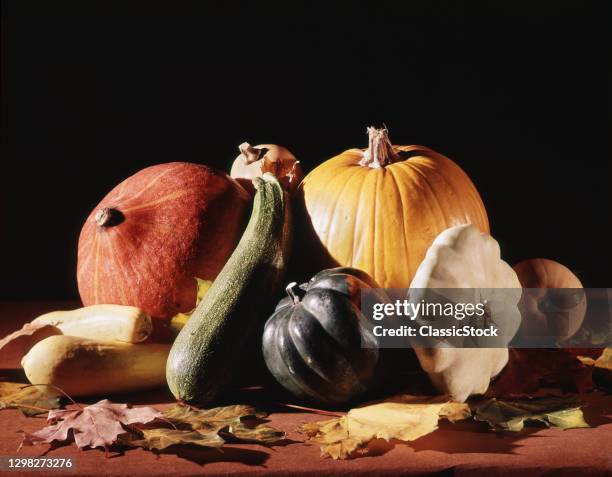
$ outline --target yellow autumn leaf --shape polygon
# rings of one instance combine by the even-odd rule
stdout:
[[[392,397],[386,401],[352,409],[344,416],[329,420],[306,424],[300,427],[299,431],[307,435],[310,442],[320,444],[323,456],[327,455],[335,459],[345,459],[358,450],[366,447],[368,443],[375,439],[413,441],[436,430],[440,417],[455,421],[469,417],[471,413],[468,406],[463,403],[453,403],[440,398],[427,398],[402,395]]]
[[[197,286],[196,305],[201,301],[212,285],[213,281],[209,280],[204,280],[196,277]]]
[[[596,361],[595,359],[594,366],[597,368],[612,370],[612,348],[605,348],[602,353]]]
[[[608,392],[608,393],[612,392],[612,348],[605,348],[599,358],[594,362],[593,379],[598,388],[599,388]]]
[[[170,327],[174,332],[178,333],[185,325],[189,319],[190,318],[190,314],[186,313],[178,313],[172,317],[170,323]]]
[[[593,366],[593,381],[597,387],[608,392],[612,392],[612,348],[609,347],[604,349],[601,355],[595,360],[593,358],[585,356],[578,356],[578,358],[584,365]]]

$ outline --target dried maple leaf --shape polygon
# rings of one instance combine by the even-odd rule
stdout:
[[[22,445],[33,445],[41,443],[66,442],[72,437],[79,448],[92,447],[107,447],[115,443],[119,435],[127,432],[123,426],[137,423],[144,424],[163,417],[160,412],[150,407],[131,408],[126,404],[115,404],[106,399],[80,409],[58,410],[50,411],[48,417],[48,426],[31,434],[25,433]]]
[[[563,429],[591,427],[584,420],[580,401],[572,397],[558,397],[554,396],[510,401],[492,399],[475,407],[474,414],[476,420],[488,422],[495,430],[518,432],[522,430],[526,424],[533,422],[542,423],[550,427],[555,427]]]
[[[210,447],[221,447],[228,439],[263,444],[271,444],[284,438],[284,433],[260,422],[267,414],[250,406],[244,405],[233,405],[201,410],[182,405],[176,405],[166,410],[163,414],[165,420],[158,423],[162,426],[153,428],[149,426],[133,430],[129,435],[122,436],[121,443],[150,449],[161,450],[173,445],[192,445]]]
[[[36,386],[20,383],[4,382],[0,382],[0,409],[15,408],[20,410],[27,416],[37,415],[59,407],[59,393],[51,387],[40,385]]]
[[[376,439],[411,441],[437,430],[439,418],[445,417],[453,421],[469,417],[471,413],[466,403],[451,403],[441,398],[424,398],[404,395],[393,397],[383,402],[352,409],[343,417],[301,425],[298,431],[307,435],[308,441],[321,445],[322,456],[329,456],[335,459],[346,459],[358,451],[367,447],[368,443]]]
[[[532,396],[542,387],[557,388],[565,392],[582,392],[592,387],[591,374],[591,369],[583,364],[575,355],[565,349],[534,349],[510,348],[509,353],[509,360],[507,365],[500,375],[487,391],[487,397]]]
[[[13,368],[20,367],[21,360],[36,343],[50,336],[62,334],[61,330],[54,326],[47,324],[35,323],[26,323],[22,328],[4,337],[0,342],[0,357],[4,367]]]

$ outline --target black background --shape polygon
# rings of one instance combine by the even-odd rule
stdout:
[[[504,257],[511,263],[530,257],[549,257],[573,268],[586,286],[611,286],[608,269],[612,263],[608,230],[611,224],[610,197],[610,20],[602,2],[454,2],[426,1],[394,2],[228,2],[169,3],[160,7],[139,3],[36,3],[12,0],[3,2],[3,155],[0,173],[0,297],[8,299],[77,297],[75,275],[77,238],[83,220],[100,199],[122,179],[148,165],[175,160],[207,163],[228,170],[241,141],[280,143],[290,148],[308,169],[342,150],[366,145],[365,126],[386,123],[396,144],[425,144],[456,160],[474,180],[487,207],[494,236],[500,241]]]

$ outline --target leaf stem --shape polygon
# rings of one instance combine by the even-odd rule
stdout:
[[[51,387],[58,391],[63,395],[81,410],[83,409],[83,406],[82,406],[78,403],[68,394],[61,388],[55,385],[51,384],[35,384],[34,383],[24,386],[25,389],[25,387],[36,386],[44,386]]]
[[[342,417],[346,415],[346,413],[342,413],[329,411],[313,408],[293,404],[283,403],[275,403],[284,407],[300,410],[318,414],[331,416],[338,417]]]

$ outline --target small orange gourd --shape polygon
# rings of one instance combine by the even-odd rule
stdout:
[[[537,289],[523,296],[523,303],[528,319],[523,319],[519,333],[526,337],[555,336],[566,339],[574,335],[582,325],[586,314],[587,302],[581,281],[569,268],[553,260],[540,258],[523,260],[513,267],[523,288]],[[562,289],[568,289],[565,293]]]
[[[303,230],[296,234],[298,240],[302,239],[300,268],[302,272],[341,265],[360,269],[371,275],[383,288],[404,288],[408,287],[428,248],[439,233],[452,226],[471,223],[484,233],[489,233],[489,224],[485,208],[479,194],[471,180],[459,166],[441,154],[422,146],[393,146],[389,140],[387,130],[369,127],[369,145],[367,149],[350,149],[320,165],[307,175],[299,187]]]
[[[295,191],[298,185],[303,178],[303,174],[300,163],[292,153],[285,147],[274,144],[267,144],[252,146],[248,143],[244,142],[239,147],[240,154],[236,158],[233,163],[231,169],[230,176],[235,179],[246,189],[253,194],[255,193],[252,183],[252,180],[257,177],[262,177],[264,173],[269,172],[275,175],[283,187],[291,194]]]

